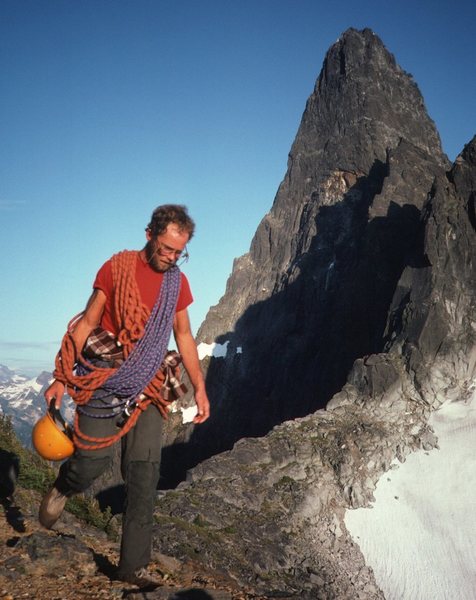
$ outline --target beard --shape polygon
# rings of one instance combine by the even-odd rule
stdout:
[[[147,262],[155,272],[164,272],[171,268],[175,264],[174,262],[170,262],[161,257],[155,244],[151,240],[146,243],[144,250]]]

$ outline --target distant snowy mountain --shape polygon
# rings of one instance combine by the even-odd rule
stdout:
[[[0,412],[11,417],[14,429],[21,442],[26,446],[31,446],[31,431],[35,423],[45,412],[45,402],[43,394],[52,378],[51,373],[43,371],[37,377],[31,378],[15,372],[4,365],[0,365]],[[72,420],[72,412],[71,401],[67,400],[64,404],[63,414],[67,420]]]
[[[0,384],[2,384],[7,382],[11,380],[15,374],[14,371],[3,365],[0,365]]]

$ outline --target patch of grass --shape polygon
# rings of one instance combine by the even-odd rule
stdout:
[[[218,531],[227,535],[234,535],[238,533],[238,529],[235,527],[231,525],[229,525]]]
[[[34,490],[41,493],[45,493],[55,480],[56,474],[54,469],[45,461],[35,453],[22,445],[15,434],[10,417],[4,415],[0,415],[0,449],[5,460],[12,460],[17,462],[19,470],[18,477],[18,484],[27,489]]]
[[[105,511],[101,510],[97,501],[86,498],[83,496],[75,496],[68,499],[66,506],[66,509],[72,514],[80,520],[84,521],[88,524],[112,534],[115,535],[115,528],[111,527],[112,519],[112,515],[110,507],[107,507]]]
[[[36,491],[43,495],[50,489],[56,479],[57,469],[53,468],[49,463],[32,451],[24,447],[18,439],[15,433],[10,417],[0,414],[0,469],[5,468],[7,463],[18,465],[18,471],[17,485],[25,489]],[[117,534],[114,526],[110,509],[101,511],[97,502],[81,496],[75,496],[67,501],[66,509],[79,519],[93,526],[105,531],[113,536]]]
[[[199,527],[205,528],[211,526],[211,523],[210,523],[203,518],[202,515],[198,514],[197,515],[193,520],[193,524]]]
[[[166,523],[167,525],[171,524],[179,530],[186,532],[189,536],[193,536],[197,539],[212,541],[219,541],[221,537],[218,530],[211,528],[211,524],[199,517],[196,517],[192,523],[189,522],[181,518],[174,516],[155,514],[154,517],[156,523],[160,525]]]

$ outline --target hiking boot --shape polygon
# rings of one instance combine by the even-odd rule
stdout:
[[[134,573],[126,574],[118,573],[117,578],[124,582],[129,583],[136,586],[140,589],[145,590],[152,590],[162,585],[162,580],[156,577],[149,572],[146,567],[142,567],[133,572]]]
[[[48,529],[52,528],[61,515],[64,509],[67,497],[57,490],[54,486],[44,497],[40,505],[39,512],[39,521],[44,527]]]

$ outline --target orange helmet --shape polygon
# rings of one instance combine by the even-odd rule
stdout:
[[[37,421],[32,432],[32,443],[34,448],[43,459],[54,461],[60,461],[72,455],[74,451],[74,445],[69,435],[69,428],[63,419],[58,409],[54,408],[54,403],[52,403],[47,413]]]

